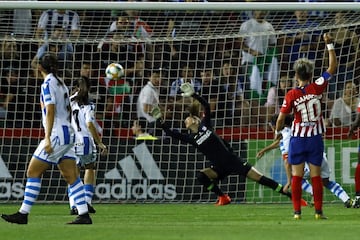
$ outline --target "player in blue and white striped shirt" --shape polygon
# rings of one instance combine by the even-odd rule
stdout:
[[[95,105],[91,102],[89,98],[90,82],[88,78],[80,78],[78,84],[76,91],[70,98],[72,114],[72,118],[71,123],[75,131],[76,139],[74,147],[78,166],[85,168],[84,178],[85,198],[86,202],[88,205],[89,213],[94,213],[96,212],[91,203],[94,192],[95,178],[95,171],[97,156],[97,151],[95,142],[101,150],[101,155],[107,154],[107,147],[103,144],[97,128],[98,125],[95,116]],[[70,193],[69,200],[71,209],[70,214],[77,214],[77,208],[73,197]]]
[[[6,222],[21,224],[27,224],[28,220],[28,215],[40,192],[41,186],[41,177],[51,165],[56,164],[65,180],[69,184],[71,193],[73,193],[79,214],[77,218],[68,224],[92,224],[92,221],[88,213],[88,209],[85,200],[85,193],[83,184],[76,172],[75,154],[73,148],[75,137],[70,121],[71,117],[70,107],[69,92],[67,87],[63,81],[57,75],[57,68],[58,64],[56,55],[51,54],[46,54],[40,59],[39,69],[45,81],[41,84],[41,90],[40,101],[42,113],[42,123],[45,130],[45,138],[40,142],[31,159],[27,171],[27,181],[22,205],[17,213],[9,215],[2,214],[1,216]]]

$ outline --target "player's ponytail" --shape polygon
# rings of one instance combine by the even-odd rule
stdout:
[[[46,53],[46,54],[42,56],[40,60],[40,64],[43,70],[47,73],[52,73],[57,80],[60,85],[64,85],[64,83],[59,79],[57,75],[58,69],[58,63],[57,56],[54,54],[50,53]]]
[[[78,84],[78,93],[76,97],[76,100],[80,106],[89,104],[89,96],[90,86],[90,82],[89,78],[85,77],[83,77],[79,79]]]

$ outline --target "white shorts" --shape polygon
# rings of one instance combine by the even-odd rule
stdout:
[[[321,166],[321,178],[329,178],[330,176],[331,171],[328,164],[326,153],[323,153],[323,158]],[[307,163],[305,163],[304,172],[304,178],[309,179],[310,177],[310,171],[309,167]]]
[[[82,166],[82,167],[88,164],[96,162],[97,158],[97,150],[96,145],[92,144],[76,143],[75,142],[74,149],[75,153],[77,157],[77,158],[76,162],[78,166]]]
[[[58,164],[64,159],[71,159],[76,160],[76,156],[74,151],[73,148],[73,143],[64,145],[60,145],[56,139],[53,139],[52,144],[53,152],[50,154],[46,153],[46,152],[44,148],[45,141],[43,140],[42,139],[39,145],[33,154],[33,158],[34,157],[42,161],[46,162],[50,164]]]
[[[83,167],[88,164],[96,162],[97,158],[97,154],[95,153],[96,154],[81,155],[77,155],[76,162],[77,165]]]

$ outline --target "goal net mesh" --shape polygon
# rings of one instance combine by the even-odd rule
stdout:
[[[152,70],[161,68],[163,73],[160,88],[160,103],[166,110],[166,117],[172,128],[182,129],[188,100],[183,99],[176,88],[181,81],[191,81],[211,104],[213,126],[219,134],[230,142],[235,152],[253,164],[259,171],[281,183],[286,184],[286,177],[279,148],[268,152],[260,159],[256,158],[257,151],[272,143],[273,134],[269,124],[272,116],[278,112],[283,99],[286,84],[290,87],[294,86],[292,64],[298,57],[307,57],[315,62],[314,77],[319,76],[329,66],[322,34],[329,31],[333,37],[339,64],[336,75],[330,82],[328,90],[322,97],[323,113],[328,125],[327,133],[324,137],[328,161],[332,171],[329,179],[341,184],[350,197],[354,196],[354,173],[357,160],[358,140],[346,138],[349,126],[354,119],[358,99],[359,53],[359,14],[355,11],[269,11],[261,13],[253,11],[177,10],[157,11],[131,10],[78,10],[67,13],[49,11],[45,20],[41,18],[47,10],[33,9],[0,9],[1,66],[0,123],[0,202],[22,201],[27,166],[33,152],[44,135],[42,130],[39,94],[42,79],[37,70],[37,57],[41,56],[41,51],[57,51],[61,64],[59,74],[71,89],[84,72],[84,66],[91,67],[92,95],[96,103],[98,123],[103,129],[103,140],[110,150],[109,156],[99,157],[94,202],[214,202],[217,196],[204,190],[196,180],[196,172],[209,165],[207,160],[192,147],[157,133],[158,141],[135,141],[130,128],[137,117],[136,104],[139,93],[148,80]],[[287,198],[242,177],[232,176],[220,182],[220,186],[237,203],[244,202],[251,203],[290,202]],[[56,168],[52,168],[42,177],[42,190],[38,200],[55,201],[67,201],[66,185]],[[126,70],[126,78],[114,83],[105,78],[105,67],[112,62],[120,63]],[[336,195],[325,189],[324,196],[326,202],[342,202]],[[343,109],[334,108],[339,98],[343,98],[348,105]],[[253,19],[258,16],[269,24],[260,24]],[[310,200],[311,196],[304,192],[304,198]]]

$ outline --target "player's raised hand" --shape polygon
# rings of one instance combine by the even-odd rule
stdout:
[[[325,33],[324,32],[323,37],[325,44],[329,44],[332,43],[332,38],[330,34],[329,33]]]
[[[195,92],[193,87],[190,83],[186,82],[188,83],[183,83],[180,87],[180,88],[183,93],[181,95],[185,97],[191,97]]]

